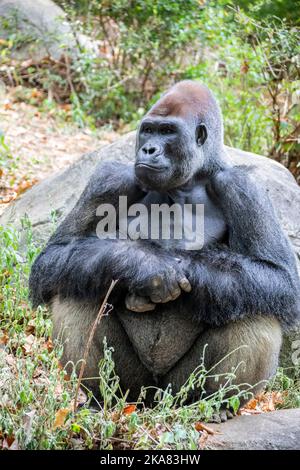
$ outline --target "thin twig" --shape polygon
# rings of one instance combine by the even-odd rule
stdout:
[[[70,64],[68,55],[65,54],[65,58],[66,74],[67,81],[69,85],[71,93],[74,95],[76,95],[76,92],[72,81],[71,72]]]
[[[91,328],[84,354],[78,378],[78,381],[75,394],[74,403],[74,413],[76,412],[78,395],[81,383],[85,368],[91,344],[95,334],[97,326],[98,326],[102,318],[106,312],[107,302],[110,295],[118,280],[113,280],[111,283],[109,288],[102,303],[96,318]]]

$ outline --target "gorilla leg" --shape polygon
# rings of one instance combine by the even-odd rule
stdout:
[[[276,371],[281,344],[282,336],[281,328],[277,319],[258,316],[229,323],[222,327],[207,330],[199,336],[189,351],[173,368],[167,375],[162,378],[162,387],[166,387],[171,382],[172,390],[176,393],[200,363],[206,345],[204,360],[206,370],[212,369],[209,375],[225,374],[238,367],[234,384],[248,384],[253,386],[252,393],[258,393],[264,386],[266,381],[272,377]],[[221,384],[225,379],[221,377],[218,382],[212,377],[207,379],[205,386],[206,395],[210,395],[218,390]],[[201,391],[194,390],[190,399],[195,400],[199,398]],[[226,356],[236,349],[238,349],[227,357]]]
[[[129,400],[135,401],[138,397],[140,392],[141,386],[153,385],[153,376],[140,361],[132,346],[128,337],[118,319],[114,308],[107,316],[103,316],[94,336],[85,368],[84,375],[85,379],[99,377],[99,369],[98,365],[100,360],[103,356],[103,343],[104,337],[106,337],[108,346],[114,347],[113,359],[115,363],[115,370],[120,379],[120,382],[123,392],[130,389]],[[52,301],[51,308],[54,326],[53,333],[53,338],[61,338],[64,344],[63,363],[71,361],[75,364],[83,358],[91,327],[96,318],[99,307],[93,307],[89,304],[72,300],[60,300],[57,296]],[[92,390],[95,396],[99,396],[99,379],[85,380],[85,385]],[[77,371],[81,368],[77,366]]]

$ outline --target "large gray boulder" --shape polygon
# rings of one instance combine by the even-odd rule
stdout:
[[[208,425],[216,431],[220,433],[212,436],[207,440],[206,448],[218,450],[300,450],[300,409],[291,409],[287,410],[283,410],[251,416],[241,416],[218,425]]]
[[[93,171],[97,163],[108,159],[126,162],[134,159],[135,133],[129,133],[114,143],[94,152],[85,155],[69,168],[43,181],[31,189],[7,208],[0,218],[0,224],[6,224],[11,223],[20,228],[22,216],[28,215],[32,223],[35,238],[40,243],[45,243],[53,229],[53,222],[51,218],[51,213],[55,212],[59,221],[74,206]],[[294,248],[296,257],[300,261],[300,189],[290,172],[277,162],[267,158],[232,148],[228,148],[228,153],[234,164],[239,165],[243,164],[253,166],[253,173],[258,181],[265,186],[275,207],[283,228],[289,237]],[[285,368],[300,364],[300,328],[285,338],[282,353],[281,363]]]
[[[63,10],[51,0],[0,0],[0,38],[6,38],[12,33],[19,32],[23,37],[19,47],[13,49],[12,56],[18,59],[31,59],[39,60],[48,55],[54,59],[59,60],[62,54],[66,52],[71,55],[75,54],[77,49],[76,41],[70,25]]]

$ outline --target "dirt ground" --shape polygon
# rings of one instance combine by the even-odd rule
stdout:
[[[57,117],[54,112],[40,112],[37,107],[23,102],[16,102],[12,94],[0,98],[0,135],[4,136],[4,141],[7,148],[4,148],[0,140],[0,214],[9,203],[34,184],[53,173],[61,170],[73,163],[83,154],[113,142],[119,136],[115,131],[101,130],[94,131],[78,128],[74,123],[67,123]],[[7,153],[10,155],[7,159]]]

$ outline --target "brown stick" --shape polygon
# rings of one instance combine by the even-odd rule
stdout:
[[[96,329],[105,313],[106,313],[107,301],[110,295],[118,280],[113,280],[111,283],[109,288],[102,303],[96,318],[92,326],[85,349],[83,359],[78,377],[78,381],[75,394],[74,403],[74,413],[76,412],[78,395],[81,383],[85,368],[89,351]]]

